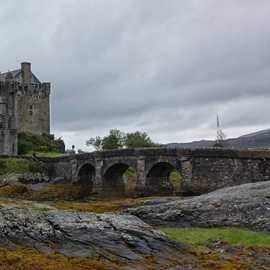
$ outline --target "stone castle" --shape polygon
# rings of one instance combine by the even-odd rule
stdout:
[[[5,155],[17,155],[17,138],[19,133],[28,132],[39,135],[44,134],[50,134],[50,91],[51,85],[47,82],[42,83],[31,71],[31,63],[23,62],[20,69],[9,71],[4,73],[0,73],[0,154]]]

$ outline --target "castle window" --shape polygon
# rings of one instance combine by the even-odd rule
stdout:
[[[32,116],[33,114],[33,105],[30,105],[29,108],[29,115]]]

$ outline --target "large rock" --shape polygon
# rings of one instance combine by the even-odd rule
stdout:
[[[172,202],[149,206],[142,206],[128,210],[128,213],[135,215],[147,222],[153,225],[187,227],[208,227],[231,226],[243,227],[253,229],[255,230],[270,231],[270,181],[265,182],[253,183],[223,189],[207,194],[188,199],[181,199]]]
[[[5,246],[24,245],[22,246],[33,247],[41,251],[51,252],[55,250],[67,256],[82,256],[102,258],[111,261],[117,261],[133,263],[137,261],[142,261],[148,256],[155,257],[161,263],[174,257],[178,258],[182,256],[181,253],[185,248],[185,246],[170,240],[164,235],[143,222],[138,217],[128,215],[83,213],[77,212],[60,210],[40,204],[35,204],[30,207],[22,206],[10,205],[2,205],[0,208],[0,245]]]
[[[48,177],[44,174],[40,173],[28,173],[20,174],[12,173],[10,174],[4,175],[0,175],[0,184],[15,184],[19,183],[26,184],[32,184],[47,183],[50,181]]]

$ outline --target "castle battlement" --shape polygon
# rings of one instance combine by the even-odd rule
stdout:
[[[50,95],[51,84],[49,82],[37,83],[24,83],[14,80],[1,80],[0,83],[0,92],[2,89],[2,91],[6,89],[10,91],[19,92],[25,94],[42,94],[46,96]]]

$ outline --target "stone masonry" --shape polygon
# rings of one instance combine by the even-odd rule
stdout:
[[[81,183],[93,189],[93,192],[105,192],[121,194],[125,194],[126,186],[124,174],[127,169],[131,167],[136,173],[136,177],[135,190],[138,195],[169,195],[173,192],[169,177],[172,171],[176,170],[181,173],[182,178],[181,189],[177,192],[189,195],[197,195],[209,192],[224,187],[239,185],[245,183],[257,182],[270,180],[270,151],[264,150],[248,150],[244,151],[223,149],[200,149],[196,150],[184,149],[151,148],[149,149],[128,149],[89,153],[52,158],[43,158],[42,160],[46,163],[50,178],[73,183]]]
[[[46,134],[50,133],[50,83],[42,83],[32,72],[30,63],[25,62],[21,64],[21,68],[16,70],[5,72],[7,73],[0,73],[0,154],[9,155],[17,155],[17,134],[23,132],[28,132],[39,135],[46,133]]]

